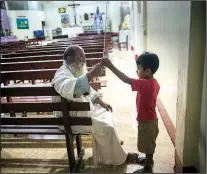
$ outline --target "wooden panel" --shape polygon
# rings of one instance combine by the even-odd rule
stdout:
[[[54,96],[59,95],[56,91],[52,85],[48,84],[49,85],[33,85],[15,86],[5,86],[1,87],[1,97],[12,96],[12,97],[19,96]]]
[[[41,55],[47,55],[62,54],[64,53],[65,49],[54,49],[56,50],[52,50],[46,51],[48,50],[34,51],[36,52],[27,51],[23,52],[15,53],[6,54],[2,55],[3,58],[16,57],[34,56]],[[84,49],[85,53],[101,52],[103,52],[103,49],[101,48],[91,48],[89,49]]]
[[[13,71],[9,71],[1,72],[1,83],[6,82],[4,81],[15,80],[43,80],[41,79],[49,80],[53,79],[56,71],[58,70],[56,69],[46,69],[42,70],[27,70]],[[105,71],[102,72],[104,73],[99,76],[105,76]]]
[[[49,112],[58,111],[62,111],[62,104],[60,103],[38,103],[32,102],[34,103],[29,102],[31,103],[5,103],[1,104],[1,112],[4,113],[9,113],[12,111],[16,113],[21,113],[25,111],[28,112]],[[88,111],[90,110],[90,106],[89,103],[83,102],[68,102],[67,105],[67,109],[71,111]]]
[[[41,69],[57,69],[61,67],[63,63],[63,60],[47,60],[45,61],[26,61],[26,62],[4,63],[1,64],[1,71],[9,71],[24,70]],[[96,64],[101,62],[101,58],[90,58],[86,59],[86,66],[88,67],[92,67]]]
[[[15,86],[5,86],[1,87],[1,97],[12,96],[12,97],[29,96],[54,96],[59,95],[53,87],[53,86],[49,84],[45,85],[45,83],[43,87],[43,85],[33,85]],[[93,82],[89,84],[95,89],[99,88],[99,89],[101,88],[100,84],[101,86],[100,82]]]
[[[11,62],[20,62],[33,61],[37,61],[52,60],[63,60],[63,55],[47,55],[43,56],[34,56],[22,57],[6,58],[2,58],[1,61],[2,63]]]
[[[28,47],[26,50],[31,50],[49,48],[59,48],[64,47],[65,48],[69,45],[66,46],[62,45],[64,46],[60,45],[43,45],[45,46],[40,46]],[[94,48],[104,48],[104,44],[102,43],[100,44],[93,45],[95,44],[91,45],[84,45],[80,47],[84,48],[82,49],[87,48],[85,49],[93,47]],[[25,50],[18,50],[17,52],[21,52]]]
[[[61,46],[45,46],[39,47],[29,48],[25,50],[14,51],[16,52],[14,53],[20,53],[25,52],[23,53],[30,52],[41,51],[45,51],[60,50],[64,50],[68,47],[67,46],[63,46],[59,45]],[[95,46],[91,46],[94,48],[103,50],[104,46],[102,44],[101,46],[99,45]],[[81,47],[85,50],[85,48],[88,52],[88,48],[92,48],[88,46],[85,47]]]
[[[8,63],[2,63],[1,66],[1,71],[9,71],[24,70],[41,69],[57,69],[61,67],[63,63],[63,60],[50,60],[46,61],[32,61],[24,62]]]
[[[1,83],[8,80],[35,80],[44,79],[48,80],[53,79],[54,75],[57,70],[58,69],[47,69],[43,70],[29,70],[13,71],[9,71],[1,72]]]
[[[26,129],[24,128],[20,129],[16,129],[16,127],[12,127],[14,128],[7,129],[1,128],[1,134],[31,134],[29,135],[33,134],[44,135],[46,134],[47,135],[64,135],[64,132],[59,129]]]
[[[7,117],[9,118],[1,118],[1,124],[4,125],[63,125],[63,118],[54,117],[52,118],[47,117],[35,118],[23,117],[25,118],[12,117],[14,118]],[[70,117],[70,125],[92,125],[92,122],[90,117]]]

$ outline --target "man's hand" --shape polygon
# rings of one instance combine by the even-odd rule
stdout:
[[[104,102],[99,98],[98,97],[95,101],[95,103],[98,103],[99,104],[108,111],[114,112],[113,111],[112,107],[108,104]]]
[[[94,65],[92,69],[87,73],[87,76],[90,82],[93,78],[100,76],[103,72],[103,70],[100,63],[99,63],[95,65]]]
[[[113,111],[112,107],[108,104],[102,101],[102,103],[100,105],[108,111],[114,112]]]
[[[111,61],[107,58],[103,57],[101,61],[101,65],[109,68],[113,65]]]

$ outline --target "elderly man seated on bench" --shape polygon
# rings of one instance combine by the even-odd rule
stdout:
[[[98,77],[102,73],[102,69],[98,63],[88,72],[86,71],[85,64],[85,57],[83,49],[78,46],[72,45],[67,47],[65,51],[63,56],[64,62],[62,66],[58,69],[52,81],[52,84],[57,92],[63,97],[70,101],[89,102],[90,104],[90,111],[74,112],[76,111],[71,112],[71,116],[84,116],[92,118],[92,126],[72,126],[72,132],[91,133],[93,137],[93,141],[95,142],[95,159],[97,159],[97,162],[104,164],[120,165],[126,162],[138,162],[138,154],[134,153],[128,153],[123,149],[119,140],[116,133],[112,115],[110,111],[112,111],[112,107],[101,100],[97,92],[93,88],[89,86],[89,81],[91,81],[94,77]],[[58,102],[60,100],[60,96],[54,96],[53,99],[54,102]],[[57,112],[54,114],[58,117],[62,116],[62,112]]]

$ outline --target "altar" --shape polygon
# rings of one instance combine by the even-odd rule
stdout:
[[[79,34],[82,33],[84,33],[84,31],[83,27],[71,27],[69,28],[62,28],[62,35],[68,35],[68,38],[75,37]]]

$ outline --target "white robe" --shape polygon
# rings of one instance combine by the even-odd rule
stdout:
[[[111,112],[107,111],[99,105],[91,103],[91,99],[96,95],[96,91],[92,88],[90,88],[90,95],[86,96],[82,96],[78,98],[74,98],[73,96],[75,85],[77,80],[71,72],[68,67],[63,64],[60,68],[56,73],[52,82],[56,91],[63,97],[69,101],[86,102],[90,102],[90,111],[70,111],[70,116],[83,116],[92,118],[92,126],[72,126],[72,132],[92,133],[93,141],[95,145],[94,157],[97,162],[104,164],[120,165],[124,163],[127,157],[127,154],[122,147],[116,133],[113,118]],[[53,102],[57,102],[60,101],[60,97],[58,96],[53,97]],[[54,113],[58,117],[62,117],[62,113],[58,111]]]

